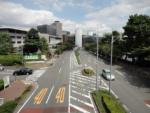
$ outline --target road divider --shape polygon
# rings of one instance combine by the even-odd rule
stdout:
[[[34,97],[34,104],[41,104],[42,101],[48,90],[48,88],[42,88],[38,94]]]
[[[56,103],[63,103],[64,102],[65,92],[65,87],[61,87],[61,89],[60,87],[55,97],[56,101]]]

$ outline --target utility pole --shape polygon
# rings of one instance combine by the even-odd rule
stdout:
[[[96,68],[96,90],[98,90],[98,60],[99,52],[98,54],[99,48],[98,44],[99,42],[98,35],[96,35],[97,43],[97,55]]]
[[[112,33],[111,42],[111,51],[110,64],[110,74],[109,87],[109,94],[112,92],[110,91],[111,89],[111,81],[112,69],[112,63],[113,51],[113,35]]]

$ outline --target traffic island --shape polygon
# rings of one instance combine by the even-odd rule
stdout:
[[[86,76],[90,76],[94,75],[94,71],[90,68],[84,68],[82,71],[82,75]]]
[[[119,100],[115,98],[112,94],[108,94],[110,93],[106,90],[98,90],[100,91],[96,91],[92,92],[92,96],[96,106],[97,106],[97,111],[98,109],[99,113],[127,113],[125,109],[124,109],[122,105],[119,101]]]

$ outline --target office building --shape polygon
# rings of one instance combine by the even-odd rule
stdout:
[[[10,37],[12,41],[13,45],[13,47],[17,49],[18,48],[22,46],[23,44],[24,46],[24,41],[26,37],[27,33],[27,31],[16,28],[6,27],[0,27],[0,32],[7,33],[8,33],[8,34]]]

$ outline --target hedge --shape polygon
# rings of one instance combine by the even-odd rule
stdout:
[[[109,94],[109,92],[105,90],[100,90],[98,91],[94,91],[92,94],[92,96],[97,107],[99,112],[102,113],[127,113],[120,102],[111,94]]]
[[[11,54],[9,55],[0,55],[0,64],[7,66],[11,66],[17,64],[22,64],[22,58],[23,60],[22,55],[15,54]]]
[[[0,80],[0,91],[4,89],[4,81],[2,80]]]
[[[17,102],[15,101],[9,101],[5,103],[1,106],[0,107],[0,113],[13,113],[13,112],[15,109],[17,105]]]

